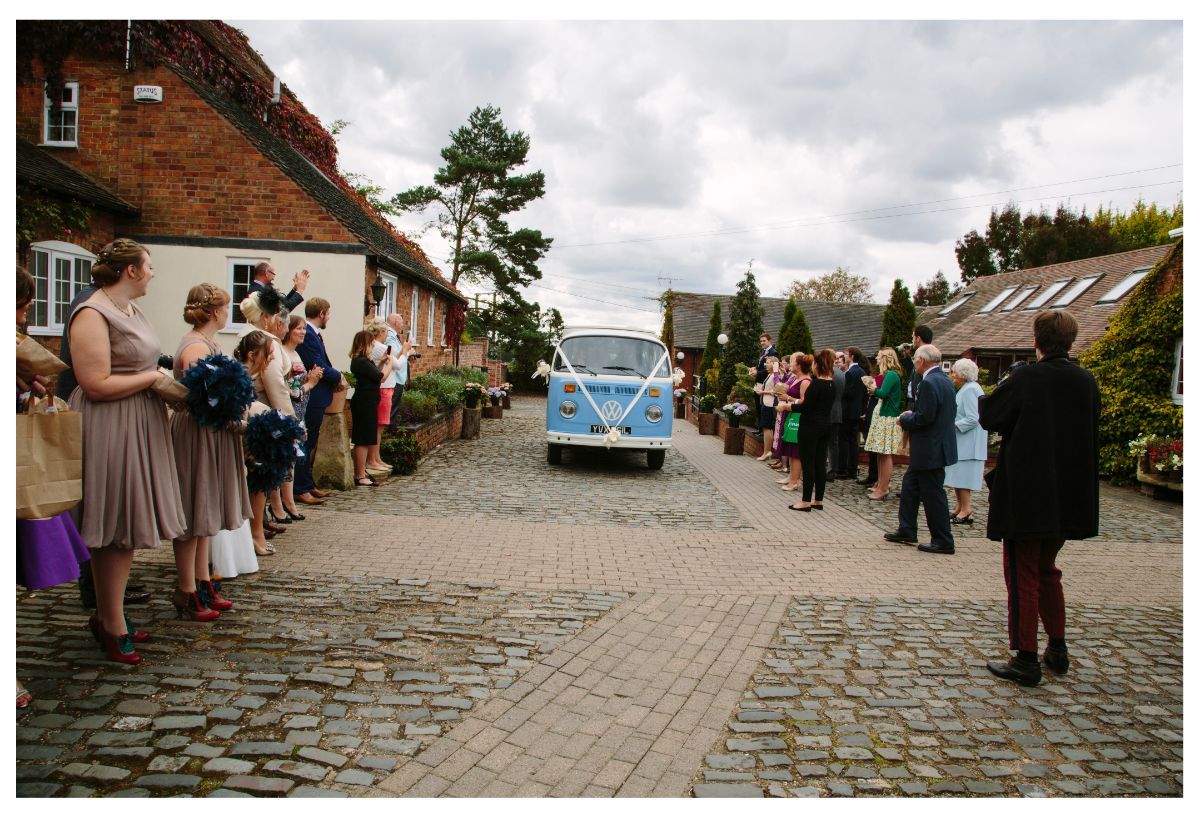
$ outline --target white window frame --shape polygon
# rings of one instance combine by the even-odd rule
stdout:
[[[1034,310],[1039,308],[1060,292],[1075,279],[1073,278],[1067,278],[1054,281],[1048,286],[1031,302],[1025,306],[1023,310]]]
[[[221,329],[221,333],[240,333],[248,323],[243,320],[234,319],[241,316],[240,307],[241,299],[235,289],[235,272],[237,266],[248,266],[250,270],[247,277],[246,288],[253,282],[253,267],[262,262],[270,262],[270,258],[262,257],[257,258],[237,257],[226,257],[226,267],[227,290],[231,297],[231,301],[226,325]]]
[[[1172,401],[1176,404],[1182,406],[1184,402],[1183,385],[1183,337],[1177,340],[1175,351],[1175,366],[1172,378],[1171,392],[1172,396]]]
[[[1009,297],[1020,288],[1020,284],[1007,286],[982,308],[978,313],[983,314],[989,313],[993,311],[998,307]]]
[[[417,345],[417,328],[419,316],[419,291],[415,286],[412,291],[411,298],[409,338],[410,344]]]
[[[35,280],[34,304],[30,310],[29,318],[32,323],[39,313],[44,315],[44,325],[28,324],[29,335],[48,336],[61,336],[64,326],[63,320],[59,319],[59,310],[65,320],[71,302],[77,294],[91,283],[90,270],[96,259],[95,255],[78,245],[62,241],[41,241],[31,245],[29,269]],[[60,294],[64,281],[59,278],[58,269],[59,262],[66,263],[67,278],[65,282],[66,290]],[[45,255],[44,274],[39,269],[36,254]],[[38,297],[39,287],[45,296]]]
[[[43,127],[43,139],[42,144],[46,146],[69,147],[78,147],[79,127],[79,83],[75,81],[68,81],[63,83],[62,89],[72,89],[72,102],[63,102],[60,106],[60,117],[63,112],[74,112],[74,122],[73,126],[74,140],[54,140],[50,138],[52,102],[48,92],[48,87],[44,86]]]
[[[436,303],[436,296],[430,291],[429,298],[427,341],[427,346],[433,347],[435,343],[435,333]]]
[[[1118,302],[1133,290],[1151,271],[1152,267],[1137,268],[1131,272],[1097,300],[1096,305],[1108,305]]]
[[[1103,277],[1103,273],[1099,274],[1091,275],[1079,279],[1057,300],[1053,303],[1052,308],[1060,308],[1069,305],[1081,296]]]
[[[449,342],[448,333],[448,318],[449,306],[443,309],[442,319],[441,344],[442,347],[449,347],[451,343]]]
[[[386,272],[378,271],[377,281],[383,283],[385,287],[384,297],[375,305],[376,316],[383,319],[395,312],[397,303],[396,299],[398,291],[398,277]]]
[[[976,292],[965,292],[960,298],[946,306],[937,314],[940,318],[948,315],[952,312],[960,307],[975,296]]]

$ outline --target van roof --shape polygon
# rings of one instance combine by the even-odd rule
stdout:
[[[563,329],[562,339],[577,335],[624,336],[661,342],[658,336],[653,331],[641,329],[605,326],[571,326]]]

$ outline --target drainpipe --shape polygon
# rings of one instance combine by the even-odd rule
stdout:
[[[131,63],[131,40],[132,20],[127,20],[126,50],[125,55],[125,69],[128,73],[130,69]]]

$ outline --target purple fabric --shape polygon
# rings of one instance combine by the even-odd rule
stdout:
[[[65,512],[52,518],[41,520],[17,520],[17,582],[30,591],[40,590],[79,579],[81,564],[91,559],[89,553],[68,513]]]

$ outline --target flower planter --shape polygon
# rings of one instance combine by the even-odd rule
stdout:
[[[704,435],[717,435],[717,416],[713,413],[700,413],[698,416],[698,426],[699,434]]]
[[[1148,456],[1140,456],[1136,478],[1143,486],[1143,490],[1152,493],[1160,489],[1178,492],[1183,492],[1183,469],[1177,469],[1165,472],[1155,472],[1151,470]]]
[[[474,410],[478,408],[480,399],[478,393],[468,394],[464,399],[464,405],[466,409]]]
[[[745,429],[743,428],[731,425],[726,429],[724,437],[724,454],[729,455],[741,455],[743,452]]]
[[[346,407],[347,396],[350,389],[345,389],[332,394],[332,399],[325,411],[326,415],[340,414],[344,412]]]
[[[502,407],[505,409],[511,409],[511,403],[510,396],[506,395],[502,401]]]
[[[489,419],[501,419],[503,416],[503,407],[496,405],[489,405],[482,408],[482,418]]]
[[[686,405],[684,401],[680,401],[676,404],[674,417],[678,419],[684,419],[686,416]]]

